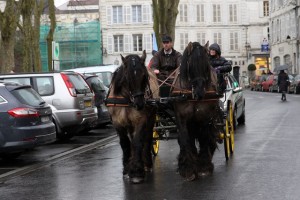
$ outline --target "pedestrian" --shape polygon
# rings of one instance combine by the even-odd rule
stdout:
[[[218,91],[219,95],[223,95],[224,92],[226,88],[226,82],[225,82],[223,74],[226,73],[230,72],[232,69],[231,63],[221,56],[221,51],[220,47],[217,43],[213,43],[209,48],[209,57],[211,66],[214,68],[217,73],[218,81]]]
[[[289,78],[288,74],[283,71],[285,70],[280,70],[280,73],[278,75],[278,84],[279,90],[282,94],[281,100],[284,101],[286,101],[286,92],[288,91],[288,87],[290,82],[289,83]]]

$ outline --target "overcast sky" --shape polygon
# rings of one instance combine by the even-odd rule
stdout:
[[[68,1],[69,0],[54,0],[55,4],[55,6],[59,6]]]

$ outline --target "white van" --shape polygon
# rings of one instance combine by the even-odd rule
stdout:
[[[71,71],[79,73],[86,75],[95,75],[99,76],[102,81],[103,82],[105,86],[109,87],[112,77],[113,72],[120,66],[118,65],[104,65],[102,66],[95,66],[87,67],[77,68],[66,70],[67,71]]]

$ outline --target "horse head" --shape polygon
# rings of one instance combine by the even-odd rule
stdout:
[[[180,68],[180,77],[181,83],[187,87],[192,87],[194,96],[197,100],[201,100],[204,96],[205,94],[205,90],[206,86],[210,83],[211,79],[211,73],[209,61],[208,56],[208,42],[203,46],[199,45],[201,44],[197,42],[190,42],[184,51]]]
[[[127,87],[129,93],[128,94],[133,103],[135,107],[139,110],[143,109],[145,104],[145,93],[146,89],[149,85],[149,80],[148,73],[147,69],[145,65],[146,53],[147,52],[143,51],[143,55],[141,57],[137,55],[133,54],[127,55],[125,58],[121,55],[123,70],[123,72],[122,76],[124,77],[122,85]]]

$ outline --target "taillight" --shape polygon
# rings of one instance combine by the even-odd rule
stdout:
[[[39,116],[38,111],[30,108],[15,108],[10,110],[9,109],[8,114],[9,114],[14,117],[16,118],[29,117],[37,117]]]
[[[66,85],[71,96],[75,97],[77,96],[76,91],[72,83],[69,78],[66,74],[61,73],[61,75],[65,83],[65,85]]]

